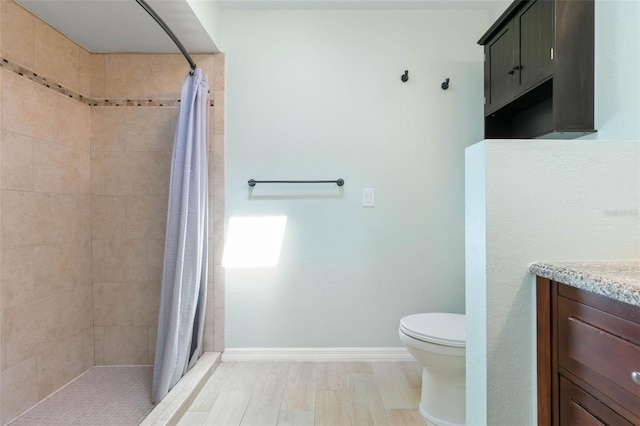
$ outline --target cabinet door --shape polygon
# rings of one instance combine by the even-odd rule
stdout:
[[[486,98],[485,113],[489,113],[501,107],[507,103],[513,98],[517,85],[517,73],[515,69],[517,67],[516,40],[516,36],[513,25],[510,23],[500,30],[485,46],[485,96]]]
[[[633,424],[623,418],[579,387],[564,377],[560,375],[560,425],[601,426],[615,425],[616,426],[633,426]]]
[[[519,44],[519,55],[517,75],[519,79],[519,93],[524,92],[553,74],[553,63],[551,57],[551,50],[553,46],[553,3],[548,0],[537,0],[529,3],[518,15],[516,22]]]

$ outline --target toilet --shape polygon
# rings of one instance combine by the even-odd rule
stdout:
[[[465,424],[465,350],[466,344],[465,315],[449,313],[421,313],[403,317],[400,322],[399,333],[400,339],[423,369],[422,379],[421,398],[419,409],[422,416],[431,424],[439,426],[456,426]]]

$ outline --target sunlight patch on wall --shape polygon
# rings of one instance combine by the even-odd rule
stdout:
[[[273,267],[278,264],[287,218],[286,216],[273,216],[269,217],[230,217],[222,264],[226,268],[258,268]]]

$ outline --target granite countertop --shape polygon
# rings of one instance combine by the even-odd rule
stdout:
[[[540,262],[532,264],[529,269],[533,274],[575,287],[608,297],[612,299],[631,304],[640,307],[640,261],[608,261],[604,262]]]

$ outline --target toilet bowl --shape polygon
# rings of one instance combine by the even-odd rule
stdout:
[[[448,313],[424,313],[406,316],[400,320],[399,337],[411,354],[423,368],[422,380],[421,397],[419,408],[421,415],[430,423],[440,426],[460,426],[465,424],[465,348],[466,344],[465,315]]]

